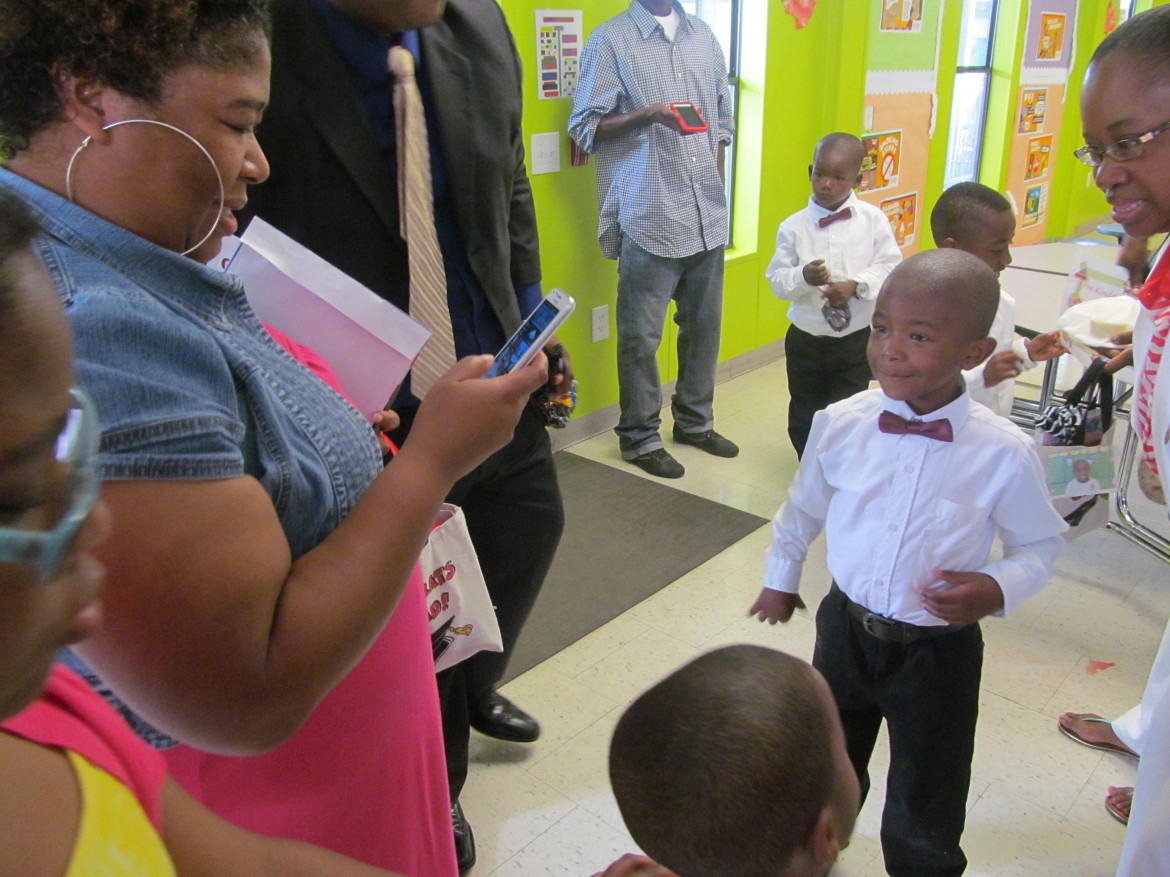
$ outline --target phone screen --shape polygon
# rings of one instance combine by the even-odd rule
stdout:
[[[499,353],[485,377],[493,377],[510,372],[525,359],[525,355],[558,314],[558,308],[545,298]]]
[[[672,106],[686,124],[691,127],[703,127],[705,123],[702,118],[692,104],[686,103],[677,103]]]

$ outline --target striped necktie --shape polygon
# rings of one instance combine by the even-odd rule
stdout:
[[[388,66],[395,80],[393,92],[397,146],[400,234],[407,244],[410,285],[409,313],[433,333],[415,361],[411,375],[411,390],[421,400],[437,379],[453,365],[456,359],[446,289],[445,269],[435,230],[430,156],[422,101],[415,77],[414,57],[408,49],[397,45],[389,50]]]

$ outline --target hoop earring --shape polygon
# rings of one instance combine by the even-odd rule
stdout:
[[[115,122],[103,127],[103,132],[125,125],[138,123],[156,125],[179,134],[195,145],[210,163],[216,178],[219,189],[220,212],[222,213],[225,203],[225,189],[222,177],[214,160],[207,149],[197,139],[187,132],[173,125],[161,121],[149,119],[128,119]],[[71,202],[76,203],[73,193],[73,176],[76,162],[79,156],[91,143],[92,137],[87,135],[71,156],[66,169],[65,185],[67,197]],[[193,246],[179,254],[185,256],[195,251],[210,239],[218,224],[216,220],[201,240]]]

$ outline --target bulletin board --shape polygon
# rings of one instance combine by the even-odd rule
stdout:
[[[872,130],[861,136],[867,152],[862,171],[863,179],[858,196],[885,211],[904,257],[921,250],[925,229],[922,219],[930,213],[921,200],[926,187],[930,131],[934,101],[931,93],[869,94],[866,98],[867,114],[872,112]]]
[[[1063,119],[1068,76],[1075,52],[1076,0],[1032,0],[1028,10],[1027,28],[1023,45],[1020,83],[1017,92],[1008,167],[1007,190],[1017,214],[1016,245],[1041,242],[1047,235],[1048,206],[1055,165],[1075,160],[1060,145],[1060,132]]]
[[[920,250],[925,232],[923,194],[926,190],[930,138],[933,131],[937,84],[937,56],[942,0],[875,0],[873,24],[869,37],[864,129],[861,137],[866,150],[859,196],[885,212],[904,257]]]

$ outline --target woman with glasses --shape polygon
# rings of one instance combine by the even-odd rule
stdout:
[[[36,245],[64,300],[76,336],[78,379],[101,411],[103,496],[119,526],[98,553],[109,572],[104,628],[76,651],[143,723],[141,730],[160,746],[186,742],[172,762],[189,790],[256,830],[321,844],[406,874],[453,875],[455,867],[434,674],[421,583],[413,567],[450,484],[508,440],[529,394],[545,381],[545,360],[501,378],[481,381],[491,357],[464,359],[433,386],[405,447],[384,469],[375,435],[363,416],[276,345],[252,313],[238,282],[187,257],[215,237],[233,233],[250,185],[264,181],[269,168],[254,135],[268,99],[269,47],[265,0],[0,0],[0,139],[7,153],[0,186],[30,203],[45,231]],[[202,758],[196,750],[253,758]]]
[[[1112,208],[1112,218],[1133,238],[1170,232],[1170,137],[1161,136],[1170,129],[1170,7],[1163,6],[1134,17],[1109,35],[1093,53],[1082,92],[1082,114],[1085,145],[1074,153],[1094,170],[1094,178]],[[1141,709],[1143,732],[1139,748],[1142,754],[1130,811],[1129,824],[1118,875],[1170,874],[1170,743],[1170,626],[1151,671]],[[1141,441],[1142,462],[1165,483],[1170,474],[1170,375],[1159,375],[1170,327],[1170,258],[1163,255],[1138,294],[1144,308],[1135,331],[1136,366],[1139,374],[1131,423]]]

